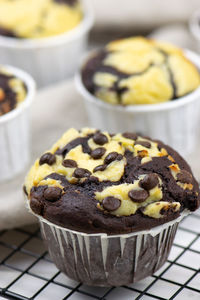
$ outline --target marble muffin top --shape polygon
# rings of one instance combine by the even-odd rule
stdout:
[[[199,187],[191,172],[190,167],[179,154],[169,147],[160,142],[128,132],[121,134],[111,134],[94,129],[85,128],[79,131],[74,129],[68,130],[49,151],[45,152],[35,163],[31,169],[26,179],[24,189],[28,197],[31,210],[36,214],[53,223],[69,229],[88,233],[103,232],[110,234],[127,233],[148,229],[177,218],[184,209],[194,211],[199,205]]]
[[[24,101],[26,97],[27,93],[27,89],[23,81],[10,73],[4,68],[0,66],[0,116],[1,116],[9,112],[14,109]]]
[[[79,0],[16,0],[12,1],[8,0],[0,0],[0,35],[9,37],[24,38],[40,38],[49,37],[61,34],[66,32],[72,29],[78,25],[81,21],[83,17],[82,9]]]
[[[132,37],[111,42],[102,49],[92,54],[82,68],[82,81],[87,90],[98,98],[111,104],[131,105],[152,104],[157,104],[177,99],[190,93],[199,87],[200,83],[200,74],[196,67],[186,57],[181,49],[166,43],[148,39],[141,37]]]

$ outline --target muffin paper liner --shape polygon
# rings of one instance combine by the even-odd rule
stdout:
[[[33,39],[22,39],[5,37],[1,36],[0,41],[1,63],[8,64],[21,68],[31,74],[37,82],[37,86],[41,87],[66,79],[73,75],[78,66],[79,59],[86,49],[89,32],[93,24],[93,13],[88,2],[83,1],[83,10],[84,14],[83,19],[75,28],[66,33],[47,38]]]
[[[88,234],[67,229],[61,227],[49,222],[43,218],[39,217],[42,235],[48,247],[49,252],[52,259],[58,268],[68,276],[73,279],[88,285],[105,286],[118,286],[130,284],[140,280],[154,273],[164,264],[168,257],[175,235],[178,225],[182,218],[186,216],[189,212],[187,211],[182,213],[180,217],[172,221],[156,227],[149,230],[126,234],[114,235],[108,235],[103,233],[95,234]]]
[[[76,80],[77,89],[83,97],[91,126],[103,130],[111,132],[136,132],[157,139],[159,139],[174,148],[183,155],[188,155],[194,151],[197,144],[199,132],[200,110],[200,88],[189,94],[176,100],[172,100],[165,103],[145,105],[130,105],[128,106],[114,105],[104,102],[88,92],[84,86],[81,79],[81,75],[77,73]],[[191,51],[185,50],[185,56],[195,64],[198,69],[200,69],[200,57]]]
[[[23,170],[28,165],[30,156],[30,107],[32,103],[35,93],[35,84],[32,78],[26,73],[18,69],[8,66],[2,66],[9,72],[19,78],[24,82],[27,87],[27,95],[25,99],[18,107],[2,116],[0,116],[0,147],[1,151],[0,166],[0,182],[10,179],[14,177]]]

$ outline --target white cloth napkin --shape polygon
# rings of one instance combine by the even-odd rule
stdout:
[[[32,107],[32,148],[31,165],[38,156],[45,151],[70,127],[74,127],[78,128],[89,125],[81,98],[76,91],[73,81],[67,81],[45,89],[40,91],[37,95]],[[26,208],[24,197],[22,191],[22,186],[27,172],[30,166],[29,166],[26,171],[15,179],[0,185],[0,230],[10,228],[12,228],[35,222],[36,218],[31,215]]]

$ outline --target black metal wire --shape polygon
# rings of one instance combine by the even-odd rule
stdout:
[[[18,271],[19,274],[14,280],[10,281],[6,288],[1,287],[1,277],[0,280],[0,296],[8,299],[27,300],[34,299],[43,292],[45,288],[48,288],[49,283],[62,287],[67,288],[69,291],[63,300],[70,299],[70,297],[76,293],[79,293],[83,295],[88,296],[94,299],[106,300],[108,295],[111,294],[115,287],[109,289],[101,296],[95,295],[89,292],[79,289],[83,286],[80,282],[74,287],[68,284],[64,284],[59,282],[55,280],[60,273],[59,271],[54,274],[50,279],[45,277],[40,274],[36,274],[31,272],[31,268],[37,264],[41,259],[50,262],[50,260],[46,257],[47,251],[39,255],[29,250],[23,248],[26,244],[32,241],[32,239],[37,238],[42,239],[39,235],[39,228],[36,228],[32,233],[28,230],[19,228],[21,229],[15,229],[16,233],[20,233],[26,235],[23,241],[18,246],[11,244],[2,241],[2,236],[6,236],[10,231],[4,231],[0,232],[0,246],[5,247],[11,251],[0,263],[0,266],[4,266],[14,271]],[[195,276],[200,273],[200,269],[197,270],[189,266],[181,264],[178,260],[189,250],[195,253],[199,254],[199,260],[200,258],[200,251],[191,248],[200,236],[200,234],[187,228],[181,226],[181,231],[192,233],[194,236],[194,238],[187,247],[178,244],[174,244],[174,246],[178,247],[182,250],[180,254],[173,260],[168,260],[169,265],[158,275],[153,275],[153,281],[142,291],[136,288],[128,286],[123,286],[122,288],[133,292],[133,296],[135,292],[139,294],[134,300],[140,300],[144,295],[152,297],[152,299],[167,300],[173,300],[180,293],[186,288],[194,292],[199,293],[199,300],[200,298],[200,285],[198,289],[188,285]],[[26,274],[31,276],[34,278],[40,279],[44,281],[44,285],[36,291],[34,295],[30,298],[24,296],[13,292],[10,289],[17,281]],[[183,267],[194,272],[192,274],[184,284],[168,279],[164,278],[163,275],[174,265]],[[178,288],[174,294],[169,298],[165,298],[165,295],[161,295],[157,296],[150,292],[150,290],[159,279],[167,283],[175,284]],[[11,265],[8,261],[13,255],[19,253],[19,252],[28,255],[35,260],[23,271],[16,267]],[[200,217],[191,214],[190,218],[198,218],[200,228]]]

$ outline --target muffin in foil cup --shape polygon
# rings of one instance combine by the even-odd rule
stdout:
[[[130,284],[151,275],[161,267],[167,259],[171,248],[178,224],[182,218],[199,207],[199,186],[187,162],[174,150],[161,142],[129,132],[113,134],[102,132],[93,128],[85,128],[78,130],[72,128],[67,131],[53,146],[50,150],[37,159],[26,178],[24,191],[26,192],[28,209],[40,220],[42,234],[52,259],[59,269],[71,278],[89,285],[106,286],[118,286]]]

